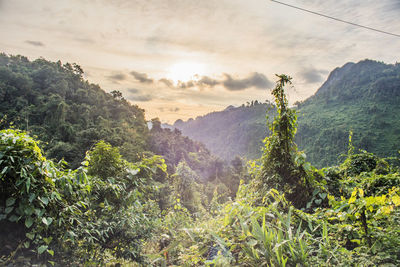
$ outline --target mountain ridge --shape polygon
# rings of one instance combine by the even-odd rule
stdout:
[[[305,151],[310,161],[318,166],[321,166],[338,163],[338,157],[347,150],[349,132],[353,131],[353,143],[359,149],[364,149],[382,156],[396,156],[400,146],[400,138],[398,134],[400,130],[396,116],[400,111],[400,64],[386,64],[382,62],[366,59],[357,63],[349,62],[340,67],[336,68],[329,74],[328,78],[313,96],[297,104],[298,123],[299,127],[296,137],[296,141],[300,149]],[[254,104],[247,106],[243,105],[235,108],[228,108],[219,112],[214,112],[198,117],[194,120],[184,122],[180,120],[172,126],[181,130],[184,135],[204,143],[213,153],[228,161],[236,155],[253,159],[261,156],[261,146],[267,130],[266,123],[266,114],[270,117],[274,115],[272,103]],[[269,108],[269,112],[265,112]]]

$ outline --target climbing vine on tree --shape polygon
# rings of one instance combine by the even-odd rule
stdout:
[[[297,147],[294,142],[294,138],[296,131],[296,123],[297,117],[295,111],[289,108],[287,98],[285,94],[285,86],[290,85],[292,78],[284,74],[277,75],[278,79],[276,86],[271,92],[274,97],[277,110],[277,115],[269,127],[271,134],[264,139],[265,146],[263,150],[262,163],[262,168],[256,183],[256,188],[265,194],[269,189],[274,188],[286,193],[289,199],[296,207],[304,206],[308,200],[310,190],[306,172],[301,164],[296,164],[305,160],[296,160],[302,155],[297,152]]]

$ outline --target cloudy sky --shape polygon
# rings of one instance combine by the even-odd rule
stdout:
[[[77,63],[84,69],[86,77],[90,82],[98,84],[107,91],[120,90],[127,99],[145,109],[147,119],[157,117],[166,122],[172,122],[179,118],[186,119],[224,108],[231,104],[239,105],[248,101],[271,99],[269,89],[275,85],[275,73],[284,73],[294,77],[294,87],[289,89],[290,102],[304,99],[313,94],[327,77],[330,71],[350,61],[355,62],[368,58],[391,63],[399,62],[400,52],[400,38],[375,32],[338,22],[290,8],[268,0],[34,0],[0,0],[0,52],[26,55],[32,60],[42,56],[49,60]],[[281,0],[286,3],[356,23],[390,32],[400,35],[400,0]]]

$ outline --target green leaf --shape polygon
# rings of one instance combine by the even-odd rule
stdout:
[[[25,206],[24,211],[25,215],[29,216],[33,214],[34,212],[34,208],[31,206]]]
[[[42,217],[45,212],[45,209],[35,209],[35,213],[38,217]]]
[[[318,206],[319,205],[322,203],[322,200],[320,199],[316,199],[315,202]]]
[[[9,207],[13,205],[15,203],[16,199],[12,197],[11,197],[7,199],[6,202],[6,206]]]
[[[47,245],[43,245],[38,248],[38,253],[41,254],[45,251],[47,250],[48,246]]]
[[[24,246],[25,248],[29,248],[30,244],[30,243],[31,242],[28,241],[24,242]]]
[[[59,200],[61,200],[62,199],[59,193],[57,192],[52,192],[51,197],[52,195],[53,200],[54,198],[54,197],[58,199]]]
[[[26,237],[30,239],[31,240],[33,240],[35,236],[35,234],[33,233],[26,233]]]
[[[9,219],[9,221],[14,222],[18,221],[19,219],[16,215],[12,215]]]
[[[320,199],[325,199],[327,195],[326,193],[319,193],[319,196],[322,198]]]
[[[14,208],[15,207],[7,207],[5,210],[5,214],[9,214]]]
[[[34,221],[32,217],[27,217],[25,221],[25,226],[28,228],[30,228],[32,225]]]
[[[47,226],[48,226],[52,223],[53,219],[51,217],[45,218],[47,217],[43,217],[42,220],[43,223]]]
[[[34,193],[31,193],[29,197],[29,202],[32,203],[32,202],[36,196]]]
[[[52,250],[47,250],[48,253],[52,256],[54,256],[54,251]]]
[[[253,247],[257,245],[258,244],[257,240],[253,239],[247,242],[247,244],[248,246]]]
[[[53,238],[51,237],[47,237],[49,238],[43,238],[43,239],[47,245],[49,245]]]
[[[306,162],[303,166],[304,170],[309,171],[311,171],[312,170],[311,165],[309,162]]]
[[[26,191],[29,192],[30,187],[31,183],[31,181],[30,177],[27,177],[26,184],[25,182],[26,187]]]
[[[6,172],[8,168],[8,166],[7,166],[2,170],[1,174],[2,176],[5,172],[6,174]]]
[[[134,176],[138,174],[140,171],[140,169],[138,168],[136,169],[127,169],[127,172],[132,175]]]
[[[314,190],[312,195],[315,196],[318,194],[319,190],[320,189],[316,189]]]
[[[49,225],[53,222],[53,218],[49,217],[47,219],[48,225]]]
[[[49,201],[50,200],[46,197],[41,197],[40,200],[43,204],[48,205]]]

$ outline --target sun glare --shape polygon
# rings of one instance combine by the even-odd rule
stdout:
[[[186,82],[192,80],[196,80],[201,76],[205,75],[205,68],[204,64],[197,63],[191,62],[181,62],[173,64],[168,70],[167,77],[173,81],[174,83],[178,83],[179,81],[184,82]]]

